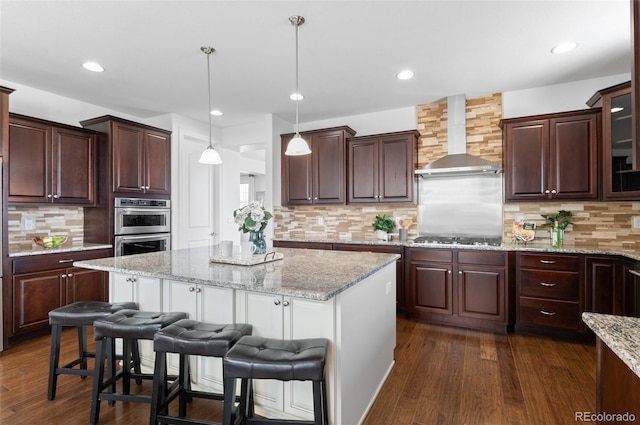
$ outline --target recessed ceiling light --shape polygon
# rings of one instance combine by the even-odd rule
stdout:
[[[625,108],[621,107],[612,107],[611,109],[611,113],[616,113],[621,111]]]
[[[575,42],[565,42],[559,44],[550,51],[555,54],[565,53],[570,51],[576,48],[579,45]]]
[[[95,62],[86,62],[82,64],[83,67],[88,70],[94,72],[103,72],[104,70],[104,68],[99,64]]]
[[[210,114],[214,116],[221,116],[224,114],[219,110],[213,110],[209,112],[211,113]]]
[[[290,95],[290,99],[293,100],[300,100],[304,99],[304,96],[302,94],[298,93],[294,93]]]
[[[414,75],[414,73],[412,71],[408,70],[404,70],[402,71],[396,75],[397,78],[401,80],[406,80],[411,79]]]

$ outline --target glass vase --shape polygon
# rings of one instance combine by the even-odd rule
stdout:
[[[551,246],[555,248],[562,248],[563,244],[564,234],[564,230],[562,229],[556,228],[552,228],[550,231],[551,242]]]
[[[254,254],[262,254],[266,253],[266,240],[265,242],[263,231],[259,231],[255,232],[251,231],[253,232],[249,232],[249,241],[253,242],[256,248]]]

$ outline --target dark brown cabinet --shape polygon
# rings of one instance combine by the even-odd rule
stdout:
[[[286,206],[320,204],[344,204],[346,200],[345,189],[345,148],[346,138],[354,135],[355,131],[346,126],[300,133],[307,142],[312,152],[310,155],[292,156],[285,155],[287,144],[294,134],[287,134],[281,135],[282,149],[282,204]]]
[[[129,196],[155,196],[170,195],[171,173],[171,132],[111,116],[104,116],[80,122],[85,127],[105,133],[107,140],[102,144],[108,147],[100,152],[104,161],[112,157],[112,163],[103,165],[100,176],[111,182],[111,192],[116,195]]]
[[[504,331],[508,329],[512,321],[509,314],[509,296],[510,295],[508,253],[501,252],[408,248],[407,260],[409,277],[406,297],[409,314],[433,323],[443,323],[474,328],[492,329]]]
[[[585,287],[585,296],[584,311],[607,314],[630,316],[637,316],[636,294],[636,287],[635,262],[617,257],[597,256],[587,256],[585,260],[586,264]]]
[[[564,254],[544,254],[518,253],[516,264],[517,274],[516,281],[518,293],[518,301],[517,324],[526,326],[559,328],[567,330],[576,331],[583,329],[580,318],[581,312],[581,283],[583,279],[582,271],[584,266],[583,259],[580,255]]]
[[[414,202],[414,173],[417,144],[419,133],[415,130],[377,135],[351,138],[347,140],[348,203],[377,203],[382,202],[395,203]]]
[[[502,121],[505,170],[505,201],[534,201],[574,199],[587,200],[598,198],[598,148],[601,114],[599,109],[508,119]]]
[[[48,314],[51,310],[75,301],[108,301],[108,274],[101,271],[77,268],[72,266],[73,261],[105,257],[109,255],[109,250],[95,250],[67,253],[45,254],[36,257],[20,258],[13,259],[11,268],[10,285],[6,285],[3,289],[5,323],[4,327],[5,339],[22,336],[34,331],[47,328],[48,324]]]
[[[91,205],[95,203],[96,153],[96,137],[95,133],[33,118],[11,114],[9,123],[8,166],[8,202],[16,204],[28,203],[45,204]]]
[[[602,157],[601,162],[602,200],[640,199],[640,165],[639,161],[640,151],[637,147],[637,143],[632,136],[633,130],[631,81],[597,91],[586,103],[590,106],[602,107]]]

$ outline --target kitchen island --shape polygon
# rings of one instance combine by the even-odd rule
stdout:
[[[254,325],[254,335],[286,339],[324,337],[330,340],[326,371],[330,424],[347,425],[360,424],[394,364],[393,352],[395,345],[395,265],[398,255],[390,254],[278,248],[276,252],[283,255],[284,259],[251,266],[211,263],[208,247],[179,250],[75,262],[74,266],[110,272],[110,301],[136,301],[142,311],[186,311],[192,319],[216,323],[242,322]],[[257,412],[272,417],[312,419],[313,407],[310,382],[259,381],[256,385]],[[194,386],[220,391],[222,387],[221,359],[200,358],[192,364]],[[149,369],[154,359],[151,341],[141,341],[142,363]],[[174,372],[178,361],[174,357],[169,363]]]
[[[597,338],[596,345],[597,358],[596,363],[596,411],[598,423],[635,423],[636,419],[640,418],[640,318],[584,312],[583,320],[590,329],[595,333]]]

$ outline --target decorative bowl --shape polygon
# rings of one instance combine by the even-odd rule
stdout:
[[[63,244],[67,241],[67,236],[46,236],[41,238],[36,236],[37,237],[33,237],[33,241],[38,245],[46,249],[53,248],[57,247]]]

